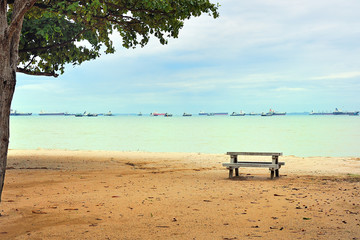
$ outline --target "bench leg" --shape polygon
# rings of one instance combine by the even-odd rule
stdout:
[[[274,170],[271,170],[270,176],[272,180],[274,177]]]
[[[235,168],[235,176],[239,176],[239,169],[237,168]]]
[[[275,171],[275,177],[279,177],[279,169],[278,169],[276,170]]]
[[[229,178],[231,179],[233,176],[233,168],[229,168]]]

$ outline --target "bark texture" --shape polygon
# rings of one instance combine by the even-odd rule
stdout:
[[[16,83],[16,71],[18,63],[18,49],[23,19],[26,12],[32,7],[36,0],[15,0],[13,4],[13,9],[11,21],[9,23],[7,17],[8,5],[6,0],[0,0],[0,203],[4,184],[7,161],[7,157],[9,141],[9,131],[10,109]]]

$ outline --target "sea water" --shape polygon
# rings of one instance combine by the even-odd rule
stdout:
[[[322,116],[300,115],[287,115],[266,117],[256,116],[196,116],[188,117],[176,116],[172,117],[128,116],[109,116],[87,117],[61,116],[11,116],[10,123],[10,149],[39,149],[98,150],[127,151],[170,152],[223,153],[230,151],[261,151],[282,152],[286,155],[307,156],[360,156],[360,116]]]

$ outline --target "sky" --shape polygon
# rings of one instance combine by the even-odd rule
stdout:
[[[112,36],[116,50],[116,54],[104,54],[98,59],[84,63],[79,66],[67,66],[64,74],[57,78],[32,76],[19,73],[12,108],[20,112],[71,112],[76,113],[84,111],[102,113],[110,111],[114,113],[137,113],[166,112],[175,114],[206,112],[262,112],[271,109],[290,112],[329,111],[339,108],[349,111],[360,110],[360,0],[255,0],[249,1],[227,0],[218,0],[220,17],[215,19],[207,15],[187,20],[177,39],[170,39],[168,45],[161,45],[155,37],[144,48],[126,49],[121,46],[121,38],[116,35]]]

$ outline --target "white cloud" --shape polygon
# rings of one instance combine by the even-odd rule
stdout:
[[[334,79],[346,79],[358,77],[360,76],[360,72],[346,72],[342,73],[332,74],[328,75],[315,77],[311,78],[313,80],[317,80]]]

